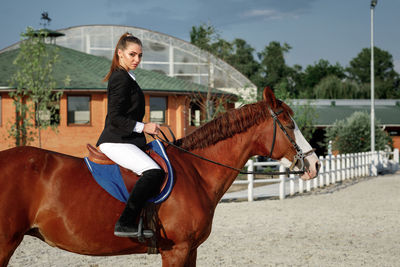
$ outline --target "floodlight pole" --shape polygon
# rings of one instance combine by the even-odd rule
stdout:
[[[375,109],[374,88],[374,35],[373,37],[374,31],[373,32],[374,26],[374,9],[377,3],[377,0],[371,0],[370,10],[371,12],[371,69],[370,77],[371,83],[371,115],[370,113],[371,121],[371,152],[375,152]]]

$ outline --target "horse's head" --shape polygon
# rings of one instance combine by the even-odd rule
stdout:
[[[271,89],[265,88],[263,95],[264,101],[266,102],[267,112],[271,118],[266,121],[261,127],[268,129],[263,131],[264,135],[258,141],[258,148],[263,149],[257,153],[266,155],[273,159],[279,160],[284,166],[298,172],[302,169],[306,172],[300,176],[304,180],[312,179],[318,175],[320,164],[317,156],[311,146],[305,139],[292,117],[293,113],[289,106],[281,101],[276,99]]]

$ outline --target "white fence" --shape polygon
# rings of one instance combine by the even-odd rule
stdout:
[[[254,179],[254,174],[247,174],[247,180],[236,180],[233,184],[248,184],[247,195],[248,201],[254,201],[254,185],[257,183],[271,183],[275,184],[279,183],[279,198],[283,199],[288,195],[293,195],[296,193],[301,193],[310,191],[315,188],[321,188],[342,181],[359,177],[371,176],[375,176],[379,173],[388,172],[394,172],[398,170],[399,166],[399,150],[395,148],[393,152],[384,151],[356,153],[348,154],[320,156],[320,160],[321,166],[319,174],[315,179],[304,181],[297,176],[293,175],[280,175],[279,178],[263,179]],[[247,171],[254,171],[257,167],[278,166],[280,171],[285,171],[285,168],[278,162],[255,162],[251,159],[246,163]]]

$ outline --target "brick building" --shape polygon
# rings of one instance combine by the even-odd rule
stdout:
[[[59,106],[59,121],[57,133],[49,129],[42,132],[42,147],[51,150],[76,156],[86,156],[86,143],[95,144],[104,126],[104,122],[107,110],[107,97],[106,93],[107,85],[101,81],[109,69],[111,62],[108,58],[87,54],[71,49],[59,46],[59,60],[53,69],[53,75],[57,83],[56,90],[63,91]],[[202,108],[194,100],[198,95],[205,94],[208,88],[202,85],[180,79],[167,76],[157,72],[139,68],[134,71],[138,82],[145,94],[146,107],[145,122],[152,121],[168,125],[178,138],[182,137],[192,131],[204,117]],[[13,102],[8,93],[13,89],[9,87],[9,80],[16,71],[16,66],[12,63],[18,53],[19,49],[13,49],[0,53],[0,137],[2,141],[0,145],[0,150],[14,146],[14,141],[8,138],[8,129],[15,116],[15,110]],[[232,94],[213,89],[213,93],[221,97],[235,98]],[[233,107],[233,104],[225,104],[226,109]],[[70,80],[66,87],[64,80]],[[38,146],[37,140],[31,144]]]

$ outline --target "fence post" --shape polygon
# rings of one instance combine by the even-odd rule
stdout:
[[[345,178],[349,179],[354,178],[355,175],[356,177],[356,163],[357,153],[350,153],[347,162],[347,177]]]
[[[399,165],[399,149],[395,148],[393,151],[393,159],[396,164]]]
[[[358,162],[360,161],[358,161],[360,153],[358,152],[359,153],[354,153],[353,162],[353,166],[354,172],[353,177],[359,177],[359,166]]]
[[[324,185],[325,183],[325,185],[329,185],[331,180],[331,156],[333,155],[328,155],[324,158],[326,158],[325,173],[326,171],[325,179]]]
[[[357,153],[352,153],[351,156],[350,164],[351,168],[351,178],[357,177],[356,176],[357,171],[356,168],[356,157]]]
[[[304,191],[304,182],[300,177],[298,180],[298,190],[299,194],[303,193]]]
[[[341,181],[343,181],[347,179],[348,178],[347,173],[347,167],[348,169],[347,163],[347,159],[349,155],[348,154],[344,154],[343,156],[342,154],[341,165]]]
[[[356,153],[354,153],[353,160],[353,168],[354,172],[353,177],[359,177],[359,160],[360,152]]]
[[[311,191],[311,182],[312,181],[308,180],[306,182],[306,190],[307,192]]]
[[[247,176],[248,182],[248,201],[251,202],[254,200],[253,187],[254,189],[254,175],[253,173],[249,173]],[[250,159],[248,162],[248,172],[253,172],[254,170],[254,163],[253,159]]]
[[[324,178],[326,175],[326,165],[327,161],[323,156],[319,156],[319,160],[321,164],[319,175],[319,187],[323,187],[324,185]]]
[[[341,170],[341,181],[345,180],[346,178],[346,162],[348,155],[349,154],[343,154],[342,153],[340,162]]]
[[[378,152],[376,151],[372,153],[371,154],[371,158],[370,162],[371,170],[371,176],[377,176],[378,159]]]
[[[313,187],[314,189],[318,187],[318,179],[317,176],[314,180],[313,178]]]
[[[279,175],[280,179],[279,196],[280,200],[285,199],[286,194],[285,193],[285,174],[281,174]],[[280,165],[279,171],[282,172],[286,171],[285,170],[285,167],[282,165]]]
[[[295,192],[295,188],[294,184],[295,184],[294,182],[295,176],[294,174],[290,174],[289,179],[290,177],[289,183],[290,191],[290,195],[293,196]]]
[[[356,175],[356,166],[355,161],[357,153],[352,153],[350,159],[351,174],[351,178],[354,178]]]
[[[332,157],[331,164],[331,183],[334,184],[336,183],[337,171],[336,173],[337,167],[336,168],[337,164],[336,156],[333,155]]]
[[[342,172],[341,174],[342,166],[342,155],[340,154],[338,154],[336,158],[336,164],[337,162],[336,168],[337,178],[336,176],[336,181],[341,181],[342,179]]]
[[[365,175],[365,152],[361,152],[360,155],[361,153],[360,158],[360,163],[361,167],[360,172],[360,177],[364,177]]]
[[[367,158],[368,156],[367,152],[364,152],[363,155],[363,175],[364,177],[367,176],[368,170]]]

